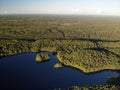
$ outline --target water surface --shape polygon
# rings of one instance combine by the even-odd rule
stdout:
[[[112,71],[104,71],[96,73],[89,74],[85,74],[77,70],[71,68],[65,67],[60,68],[62,69],[55,69],[54,66],[58,61],[56,57],[56,56],[51,53],[49,53],[51,60],[47,62],[42,63],[38,63],[35,61],[36,53],[25,53],[27,54],[23,54],[6,57],[0,59],[0,88],[27,88],[31,89],[35,88],[41,90],[50,90],[56,88],[62,88],[74,86],[78,85],[81,86],[96,85],[100,84],[104,84],[108,78],[112,76],[116,76],[120,75],[118,72]]]

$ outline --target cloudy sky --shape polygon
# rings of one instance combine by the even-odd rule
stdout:
[[[93,15],[91,14],[96,15],[119,15],[120,17],[120,0],[0,0],[0,14],[82,14]]]

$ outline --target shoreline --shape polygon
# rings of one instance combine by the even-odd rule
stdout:
[[[79,67],[79,68],[72,65],[67,65],[62,62],[62,59],[61,61],[58,55],[55,55],[57,57],[58,61],[59,62],[64,66],[68,68],[74,69],[79,71],[83,73],[89,75],[87,74],[92,74],[105,71],[110,71],[119,72],[120,71],[120,67],[119,69],[111,69],[107,68],[94,71],[86,71],[81,69],[81,67]],[[16,55],[24,54],[31,53],[36,53],[36,54],[41,52],[24,52],[22,53],[16,54],[4,56],[0,57],[1,58],[10,57]],[[49,52],[50,51],[40,51],[43,52],[48,52],[49,54]],[[54,56],[54,54],[55,52],[50,52],[50,53],[52,53]],[[57,51],[56,53],[58,53]]]

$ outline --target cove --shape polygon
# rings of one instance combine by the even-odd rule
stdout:
[[[23,54],[11,56],[5,57],[0,59],[0,88],[10,88],[14,89],[19,88],[24,89],[22,88],[29,89],[36,89],[34,88],[41,90],[52,90],[55,88],[64,88],[74,86],[85,86],[94,85],[105,84],[105,83],[109,77],[116,76],[120,75],[120,73],[119,73],[115,71],[105,71],[94,73],[89,74],[85,74],[82,72],[78,70],[72,68],[66,67],[65,66],[59,69],[55,69],[54,66],[57,62],[58,63],[57,57],[52,53],[48,53],[50,56],[50,61],[49,61],[42,63],[37,63],[35,60],[37,53],[25,53],[27,54]]]

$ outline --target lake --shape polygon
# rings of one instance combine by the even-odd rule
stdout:
[[[38,63],[35,61],[36,55],[38,53],[25,53],[27,54],[23,54],[11,56],[5,57],[0,59],[0,88],[20,88],[36,89],[34,88],[41,90],[51,90],[55,88],[62,88],[74,86],[78,85],[81,86],[96,85],[100,84],[104,84],[107,80],[108,78],[112,76],[116,76],[120,75],[120,73],[119,73],[115,71],[105,71],[94,73],[89,74],[85,74],[82,72],[78,70],[72,68],[66,67],[65,66],[59,69],[55,69],[54,66],[58,61],[57,57],[51,53],[49,53],[50,57],[51,57],[50,61],[49,61],[42,63]]]

